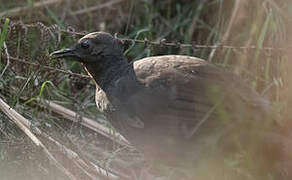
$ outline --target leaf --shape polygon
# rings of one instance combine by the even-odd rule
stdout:
[[[7,18],[6,17],[5,22],[3,28],[1,29],[0,42],[0,67],[1,65],[1,56],[2,58],[1,54],[4,44],[7,34],[8,30],[9,19]]]

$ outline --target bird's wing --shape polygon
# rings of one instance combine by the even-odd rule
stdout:
[[[163,56],[158,58],[146,59],[136,63],[135,68],[137,78],[144,87],[139,91],[128,99],[128,112],[132,113],[140,123],[155,129],[155,127],[164,127],[165,131],[162,133],[178,134],[187,138],[193,137],[196,133],[204,134],[207,131],[231,124],[230,121],[251,119],[253,115],[254,108],[265,109],[266,103],[255,91],[245,85],[245,83],[233,74],[219,68],[199,59],[182,56]]]
[[[261,120],[266,105],[264,100],[241,80],[233,74],[219,68],[199,59],[182,56],[164,56],[160,57],[153,57],[138,61],[134,63],[134,68],[139,87],[135,92],[123,99],[122,110],[116,111],[113,124],[127,139],[146,154],[155,159],[162,159],[166,160],[175,159],[179,156],[183,163],[191,157],[193,159],[200,158],[202,154],[210,150],[221,148],[233,149],[231,147],[237,146],[237,142],[249,142],[258,136],[259,128],[263,130],[263,124]],[[120,82],[129,88],[129,84],[127,78],[125,78],[125,83]],[[185,149],[191,149],[187,152]]]

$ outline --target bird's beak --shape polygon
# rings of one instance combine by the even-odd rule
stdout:
[[[55,58],[69,58],[73,60],[79,60],[80,58],[77,53],[76,53],[74,48],[66,48],[66,49],[55,51],[50,54],[50,57]]]

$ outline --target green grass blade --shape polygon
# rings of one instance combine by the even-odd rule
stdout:
[[[8,30],[9,19],[7,18],[6,18],[3,28],[1,29],[0,42],[0,67],[2,66],[1,63],[1,54],[4,44],[7,34]]]
[[[39,95],[39,97],[43,97],[42,96],[44,92],[45,88],[47,88],[47,86],[45,85],[49,84],[53,86],[54,87],[53,83],[50,81],[46,81],[42,83]]]
[[[259,38],[257,42],[257,46],[258,48],[262,48],[264,43],[265,38],[269,29],[268,27],[269,27],[272,17],[272,12],[269,12],[267,16],[266,20],[264,24],[261,32],[259,36]],[[258,62],[258,60],[260,53],[260,51],[261,50],[257,49],[255,58],[255,62]]]

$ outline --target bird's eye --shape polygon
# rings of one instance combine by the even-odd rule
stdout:
[[[85,49],[89,48],[89,43],[87,39],[86,41],[82,41],[81,43],[81,47]]]

